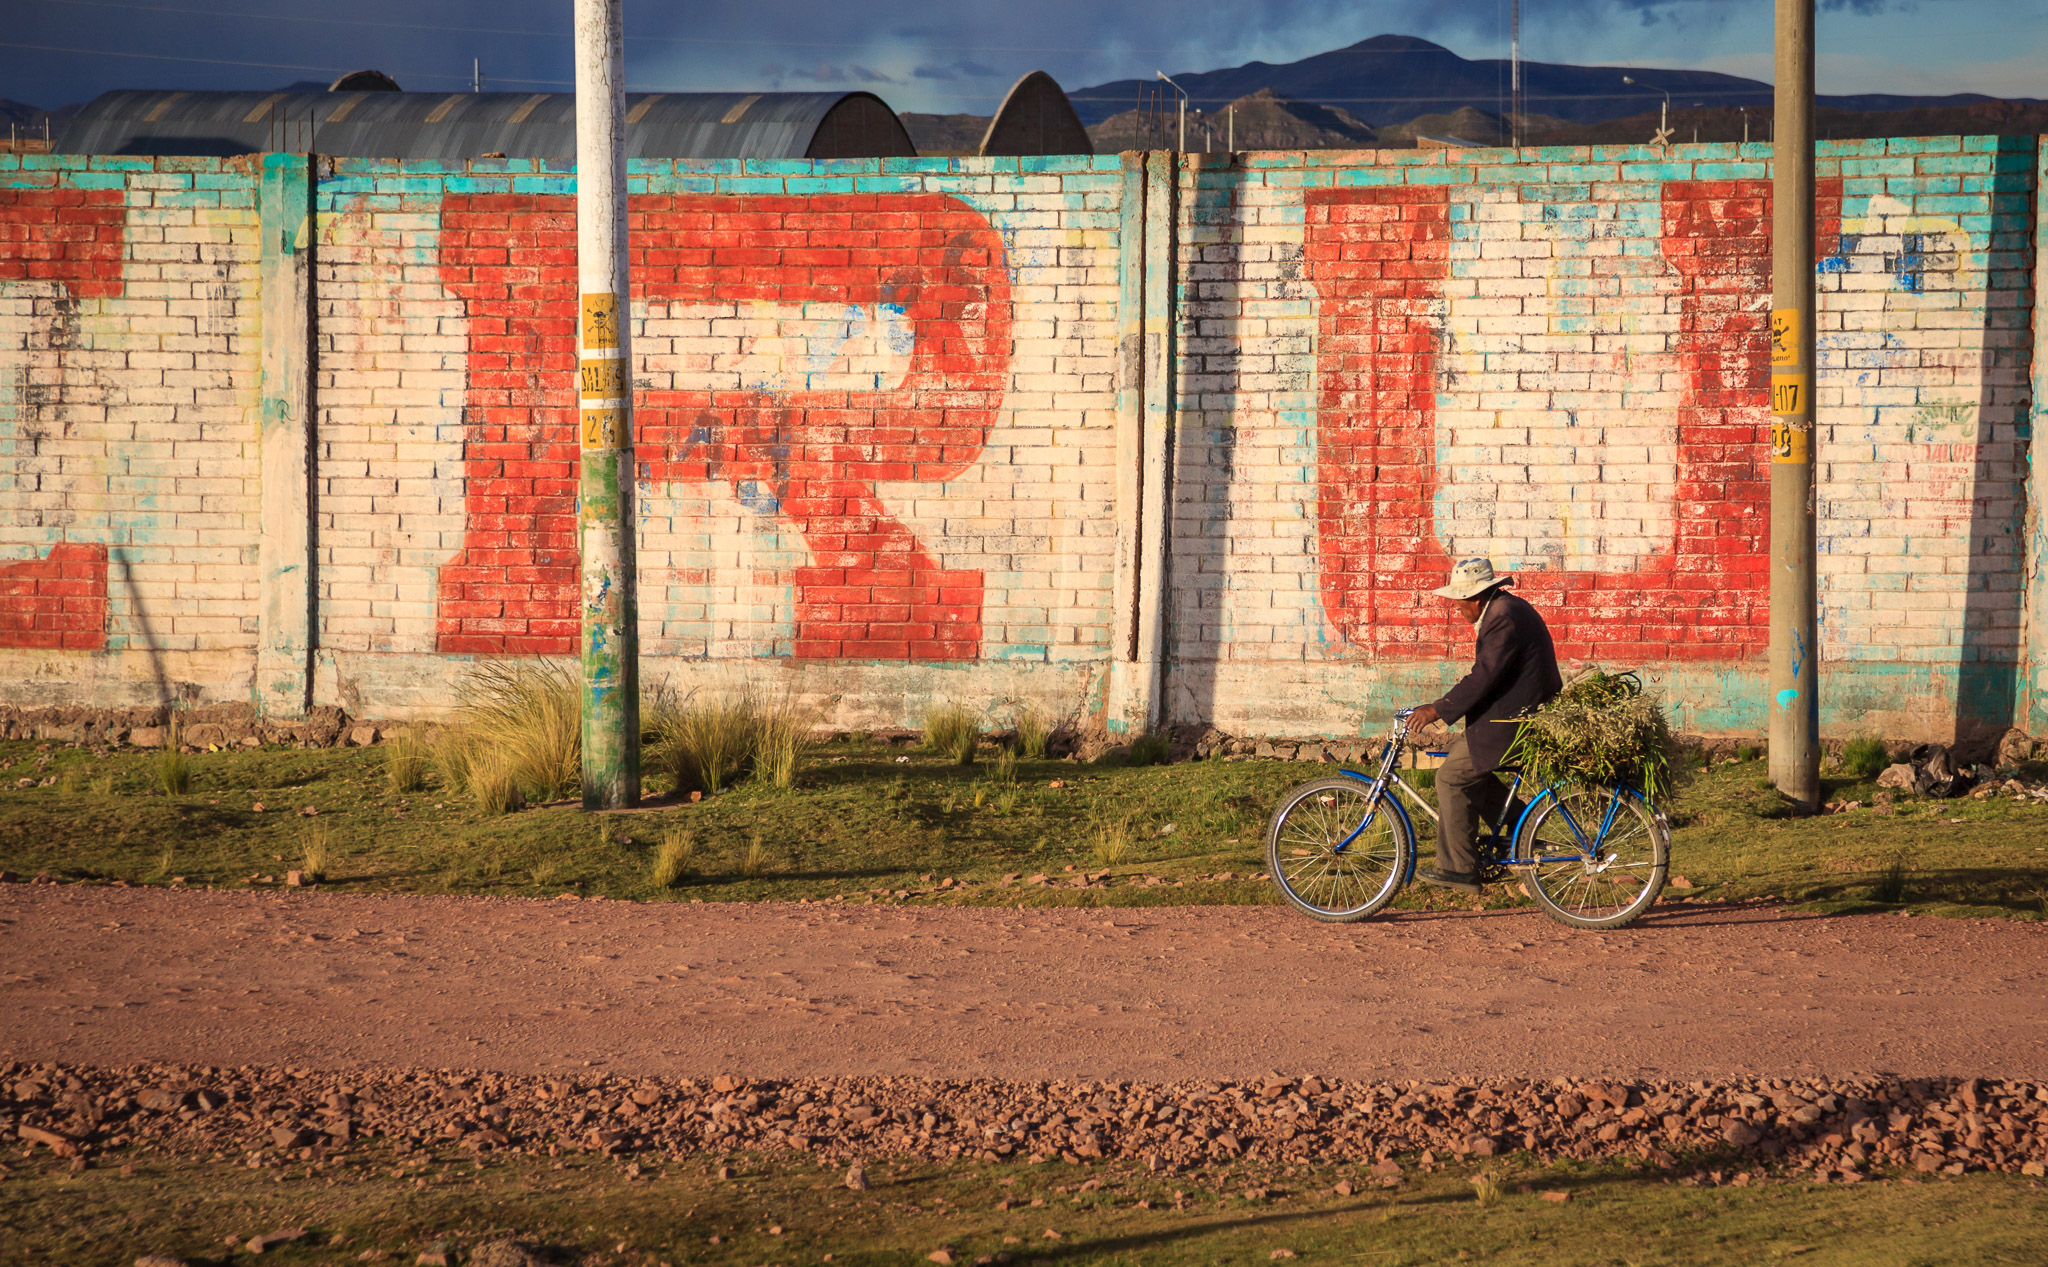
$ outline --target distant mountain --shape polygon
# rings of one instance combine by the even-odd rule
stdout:
[[[49,110],[6,99],[0,97],[0,142],[5,142],[10,125],[20,137],[41,139],[47,118],[51,137],[57,136],[82,107],[75,104]]]
[[[920,155],[971,155],[977,153],[993,116],[905,112],[898,115]]]
[[[1372,148],[1379,142],[1373,129],[1342,108],[1289,100],[1267,88],[1219,109],[1189,116],[1187,147],[1190,151],[1223,151],[1233,144],[1237,150],[1321,149]],[[1165,111],[1124,110],[1088,128],[1098,154],[1142,148],[1173,147],[1178,142],[1179,113],[1170,103]]]
[[[1379,130],[1424,116],[1450,114],[1466,106],[1501,114],[1508,108],[1509,63],[1504,59],[1468,60],[1439,45],[1415,37],[1382,35],[1285,65],[1253,62],[1237,67],[1175,75],[1193,107],[1209,112],[1264,89],[1294,101],[1341,108]],[[1522,67],[1525,112],[1589,125],[1654,110],[1669,91],[1673,110],[1695,106],[1769,108],[1773,97],[1769,83],[1714,72],[1613,66],[1581,66],[1524,61]],[[1084,124],[1097,124],[1115,114],[1137,109],[1142,96],[1172,91],[1156,80],[1127,79],[1078,90],[1069,95]],[[1888,111],[1965,106],[1997,100],[1977,93],[1936,98],[1881,94],[1819,97],[1820,106],[1857,111]]]

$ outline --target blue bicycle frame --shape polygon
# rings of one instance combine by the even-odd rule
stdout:
[[[1346,768],[1339,773],[1369,786],[1367,811],[1359,825],[1331,850],[1339,854],[1369,828],[1383,805],[1400,818],[1409,840],[1415,840],[1413,821],[1399,795],[1388,794],[1395,791],[1406,793],[1422,811],[1440,824],[1440,817],[1417,790],[1401,779],[1395,769],[1408,729],[1408,718],[1413,709],[1395,713],[1396,725],[1382,752],[1379,771],[1374,777]],[[1642,801],[1641,793],[1629,788],[1616,788],[1608,798],[1598,831],[1590,838],[1570,808],[1559,799],[1560,814],[1572,832],[1582,853],[1547,855],[1541,860],[1546,863],[1589,861],[1597,857],[1599,843],[1605,840],[1621,807],[1623,794]],[[1507,813],[1522,785],[1522,775],[1515,772],[1498,820],[1491,825],[1490,842],[1502,846],[1498,851],[1500,866],[1534,867],[1537,859],[1514,859],[1509,852],[1525,824],[1546,798],[1557,798],[1557,787],[1546,787],[1528,802],[1517,817],[1513,831],[1503,836]],[[1415,860],[1413,850],[1403,883],[1412,882]],[[1440,757],[1448,754],[1433,751],[1427,755]]]

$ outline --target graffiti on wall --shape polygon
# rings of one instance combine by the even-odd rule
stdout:
[[[0,414],[12,414],[0,450],[8,452],[10,490],[25,512],[18,520],[49,529],[66,521],[61,504],[39,487],[41,464],[31,461],[42,443],[63,440],[68,396],[90,389],[91,376],[68,371],[66,355],[78,345],[80,302],[122,294],[126,207],[121,190],[0,189],[0,290],[28,299],[33,314],[21,344],[0,351],[0,372],[15,381],[0,384]],[[97,650],[107,646],[108,555],[105,543],[57,542],[35,557],[0,563],[0,647]]]
[[[958,477],[981,456],[1009,379],[1010,284],[1001,239],[984,216],[945,194],[716,196],[645,194],[629,200],[635,307],[717,314],[743,324],[748,312],[859,314],[901,364],[870,374],[827,356],[809,371],[750,376],[712,358],[635,392],[638,460],[641,485],[720,480],[797,530],[811,557],[793,570],[794,656],[813,659],[968,660],[981,655],[982,573],[948,567],[882,504],[878,484],[932,484]],[[441,283],[466,302],[469,332],[464,550],[440,571],[436,643],[441,651],[492,654],[570,654],[577,631],[575,505],[579,450],[567,366],[574,363],[576,271],[573,200],[558,195],[450,194],[441,205]]]
[[[1628,353],[1585,357],[1588,395],[1595,375],[1675,374],[1667,507],[1651,507],[1657,445],[1646,445],[1631,487],[1599,511],[1634,516],[1622,529],[1640,535],[1645,521],[1662,523],[1666,534],[1635,555],[1608,547],[1604,570],[1531,547],[1517,584],[1545,607],[1561,654],[1627,661],[1734,661],[1767,650],[1769,473],[1763,460],[1768,424],[1765,330],[1770,284],[1770,183],[1762,180],[1672,181],[1661,185],[1659,243],[1665,312],[1677,323],[1668,366],[1630,364]],[[1311,190],[1308,194],[1305,263],[1318,292],[1317,552],[1325,612],[1345,640],[1379,658],[1436,659],[1457,654],[1459,626],[1421,581],[1450,569],[1442,490],[1452,481],[1453,438],[1438,420],[1440,394],[1447,397],[1446,280],[1452,275],[1452,194],[1443,186]],[[1486,482],[1527,463],[1548,463],[1553,481],[1577,478],[1572,450],[1602,443],[1598,425],[1567,413],[1565,423],[1585,431],[1539,434],[1522,422],[1519,447],[1553,452],[1488,452],[1467,496],[1493,500]],[[1833,179],[1820,188],[1818,250],[1823,259],[1839,254],[1841,183]],[[1643,423],[1617,388],[1619,424]]]

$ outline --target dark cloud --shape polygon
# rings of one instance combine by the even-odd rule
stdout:
[[[635,90],[749,90],[784,83],[901,85],[899,108],[991,109],[1001,87],[1028,70],[1043,69],[1072,89],[1115,79],[1225,67],[1251,61],[1288,62],[1384,33],[1418,34],[1473,57],[1503,52],[1506,0],[1209,0],[1194,22],[1184,0],[1027,0],[1012,4],[933,6],[926,0],[775,0],[769,4],[676,5],[667,0],[626,0],[629,86]],[[569,6],[561,0],[354,0],[345,8],[307,5],[301,0],[46,0],[12,6],[0,53],[0,79],[7,96],[45,106],[77,102],[120,87],[263,89],[365,67],[384,69],[410,89],[430,91],[466,87],[473,57],[491,85],[509,91],[567,88],[572,77]],[[1525,6],[1525,54],[1540,58],[1680,65],[1700,58],[1712,35],[1718,52],[1767,50],[1772,0],[1540,0]],[[1821,0],[1822,8],[1858,26],[1912,9],[1912,0]],[[1966,22],[1993,31],[2004,0],[1950,0]]]

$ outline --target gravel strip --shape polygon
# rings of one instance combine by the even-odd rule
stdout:
[[[624,1078],[606,1075],[558,1079],[453,1071],[319,1073],[303,1070],[155,1065],[120,1069],[20,1063],[0,1067],[0,1136],[76,1159],[122,1150],[242,1158],[252,1166],[321,1159],[376,1143],[403,1152],[450,1149],[517,1155],[582,1152],[624,1157],[791,1150],[832,1161],[893,1156],[940,1160],[1140,1159],[1164,1171],[1237,1161],[1373,1163],[1391,1181],[1405,1155],[1425,1165],[1525,1151],[1541,1161],[1633,1158],[1662,1167],[1756,1163],[1851,1183],[1884,1168],[1953,1174],[1982,1170],[2041,1176],[2048,1158],[2048,1086],[2033,1081],[1840,1079],[1671,1082],[1505,1080],[1464,1085],[1271,1079],[1261,1082],[1059,1083],[868,1078],[778,1080]]]

